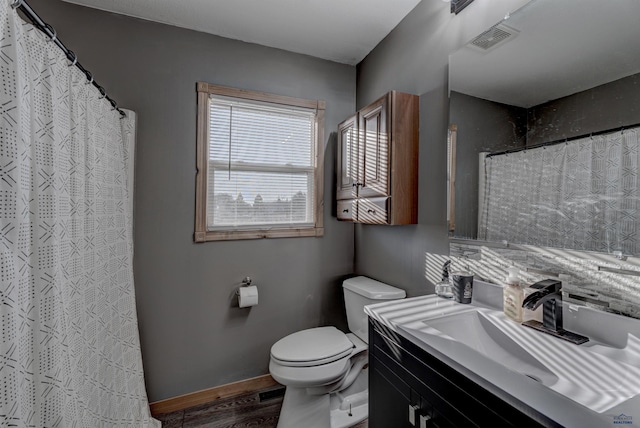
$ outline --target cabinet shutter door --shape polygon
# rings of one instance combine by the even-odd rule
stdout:
[[[359,123],[360,141],[360,169],[362,173],[358,197],[389,196],[389,191],[390,139],[388,121],[388,97],[385,96],[361,111]]]
[[[337,193],[337,200],[349,199],[357,198],[358,162],[358,133],[357,114],[343,121],[338,127],[337,162],[338,162]]]

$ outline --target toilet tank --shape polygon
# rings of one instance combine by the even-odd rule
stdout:
[[[343,282],[344,298],[349,330],[366,343],[368,343],[368,323],[367,316],[364,311],[364,307],[371,304],[378,303],[389,300],[403,299],[407,296],[404,290],[397,288],[363,276],[360,276],[348,279]]]

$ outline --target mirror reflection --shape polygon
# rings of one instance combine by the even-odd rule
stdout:
[[[534,0],[474,39],[450,57],[450,181],[450,228],[453,237],[631,255],[640,254],[640,183],[638,177],[640,162],[640,57],[640,27],[636,22],[640,12],[640,2],[633,0],[602,1],[598,0]]]

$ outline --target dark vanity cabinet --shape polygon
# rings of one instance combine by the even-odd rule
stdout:
[[[556,427],[560,426],[543,415],[520,402],[509,403],[383,325],[370,319],[369,324],[369,428],[404,428],[417,427],[421,428],[500,427]]]

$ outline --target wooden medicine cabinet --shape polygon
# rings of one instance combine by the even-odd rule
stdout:
[[[345,120],[338,127],[337,152],[337,187],[336,191],[338,220],[372,224],[400,225],[417,223],[419,119],[419,96],[399,92],[391,91]]]

